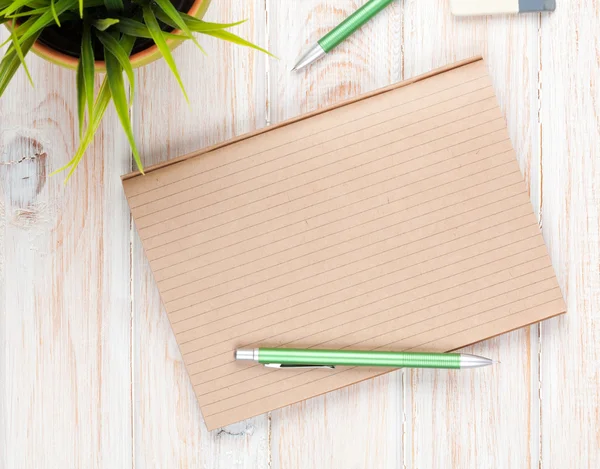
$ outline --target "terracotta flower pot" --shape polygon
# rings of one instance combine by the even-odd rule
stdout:
[[[73,69],[77,68],[79,54],[80,42],[75,44],[63,35],[59,34],[49,34],[45,36],[43,34],[32,47],[32,51],[39,56],[55,64]],[[157,47],[150,38],[142,41],[138,40],[130,57],[131,64],[135,68],[148,64],[162,57]],[[173,0],[173,4],[181,11],[187,12],[190,15],[200,19],[203,17],[209,5],[211,0]],[[173,49],[183,42],[172,38],[166,40],[170,48]],[[96,71],[105,71],[105,65],[104,61],[96,61]],[[176,29],[173,34],[179,34],[182,32]],[[57,27],[57,32],[61,29]]]

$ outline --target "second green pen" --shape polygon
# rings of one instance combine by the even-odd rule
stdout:
[[[236,360],[251,360],[274,368],[299,367],[315,367],[356,366],[400,368],[442,368],[451,369],[470,368],[490,365],[494,362],[487,358],[467,354],[445,353],[409,352],[346,350],[298,349],[280,348],[257,348],[253,349],[238,349],[235,354]]]
[[[302,56],[292,70],[299,70],[309,65],[323,56],[334,48],[384,8],[395,0],[369,0],[365,4],[332,30],[324,36]]]

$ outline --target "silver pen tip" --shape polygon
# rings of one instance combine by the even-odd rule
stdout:
[[[494,364],[493,360],[484,357],[468,354],[460,354],[460,368],[472,368],[488,366]]]
[[[302,69],[306,67],[326,54],[325,50],[323,49],[321,45],[317,42],[301,57],[291,71],[297,71]]]
[[[257,361],[258,359],[258,350],[256,349],[237,349],[235,352],[235,359],[238,360],[248,360]]]

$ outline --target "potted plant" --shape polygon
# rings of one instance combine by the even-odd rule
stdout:
[[[240,45],[252,47],[270,55],[267,51],[231,33],[227,29],[240,23],[223,24],[201,21],[211,0],[0,0],[0,23],[4,23],[9,29],[8,47],[0,63],[0,98],[19,67],[23,66],[29,81],[34,83],[25,63],[25,56],[31,51],[52,62],[76,70],[77,76],[77,94],[80,143],[75,154],[68,164],[56,171],[68,170],[67,179],[72,174],[93,138],[111,99],[131,147],[138,169],[143,172],[142,164],[135,142],[128,108],[134,97],[134,68],[147,64],[159,58],[164,58],[187,99],[171,50],[184,41],[191,40],[203,52],[193,33],[205,34]],[[106,72],[98,93],[94,95],[94,76],[97,71]],[[127,77],[128,89],[123,78],[123,71]]]

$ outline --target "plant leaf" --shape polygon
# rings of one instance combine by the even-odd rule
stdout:
[[[79,130],[79,138],[81,139],[83,133],[83,129],[85,109],[86,102],[85,85],[81,60],[78,63],[76,75],[77,99],[78,118]]]
[[[50,0],[28,0],[25,5],[18,6],[20,7],[14,10],[16,11],[19,10],[19,15],[23,16],[23,7],[27,8],[27,12],[31,11],[40,10],[47,10],[50,6]],[[8,6],[12,6],[14,0],[6,1],[0,1],[0,15]],[[11,17],[17,13],[8,13],[8,16]],[[99,0],[91,0],[93,3]]]
[[[224,30],[227,28],[238,25],[246,21],[245,20],[240,22],[227,24],[211,23],[207,23],[192,16],[182,13],[181,16],[192,31],[212,36],[238,45],[250,47],[259,51],[263,52],[272,57],[277,58],[273,54],[262,48],[232,33]],[[177,27],[169,18],[157,11],[157,17],[163,22],[172,27]]]
[[[140,22],[127,18],[119,17],[119,22],[116,28],[123,33],[136,37],[147,38],[152,38],[152,36],[146,25]],[[167,39],[188,40],[185,36],[168,33],[163,31],[163,37]]]
[[[30,2],[30,0],[14,0],[10,5],[5,8],[1,11],[0,12],[0,16],[8,16],[26,5],[27,7]]]
[[[118,41],[114,37],[107,33],[99,31],[96,34],[101,43],[104,45],[105,50],[105,54],[108,52],[117,59],[120,65],[127,75],[130,87],[130,102],[133,102],[134,92],[134,75],[133,68],[129,59],[129,56]]]
[[[209,35],[238,45],[243,46],[249,47],[262,52],[274,58],[278,58],[268,51],[238,36],[228,31],[221,30],[219,31],[204,31],[203,34]]]
[[[246,22],[248,20],[242,20],[237,22],[231,23],[216,23],[206,22],[190,15],[183,13],[179,13],[185,22],[192,31],[201,33],[205,31],[221,30],[240,25]],[[157,12],[157,17],[162,21],[172,27],[178,27],[173,23],[166,22],[170,18],[165,18],[165,14],[161,15],[160,12]]]
[[[61,25],[55,8],[55,4],[54,0],[51,0],[50,6],[54,19],[55,23],[60,27]]]
[[[111,94],[107,78],[105,77],[100,87],[89,122],[84,135],[74,156],[67,164],[51,173],[53,175],[66,169],[71,168],[65,180],[66,183],[78,165],[88,147],[93,140],[95,134],[98,129],[111,99]],[[120,44],[128,55],[130,54],[136,38],[126,35],[121,38]]]
[[[26,31],[33,25],[39,16],[37,16],[33,15],[24,22],[17,25],[14,22],[12,25],[13,28],[18,37],[21,37],[24,33]]]
[[[111,98],[111,94],[108,85],[106,76],[101,85],[94,107],[92,114],[84,135],[74,156],[66,165],[54,171],[50,175],[52,176],[70,167],[71,168],[64,182],[66,183],[78,165],[87,148],[93,140],[95,134],[98,128],[109,103]]]
[[[14,46],[11,45],[0,62],[0,96],[2,95],[21,63],[20,59],[17,55]],[[37,34],[20,44],[23,54],[27,54],[38,36]]]
[[[189,104],[189,99],[182,82],[175,63],[170,50],[165,40],[157,20],[150,6],[143,6],[143,14],[144,20],[157,46],[182,89],[185,99]]]
[[[91,30],[89,23],[85,22],[83,30],[83,35],[81,45],[81,49],[80,60],[83,72],[83,79],[86,99],[89,115],[91,114],[94,103],[94,87],[95,65],[95,61],[92,43]]]
[[[155,0],[155,2],[159,8],[159,13],[161,11],[172,20],[175,25],[190,39],[191,39],[198,48],[204,53],[204,50],[197,41],[193,35],[190,29],[182,17],[180,12],[174,7],[170,0]]]
[[[18,40],[15,32],[13,28],[11,31],[11,36],[13,39],[12,44],[17,55],[24,69],[30,83],[32,87],[34,86],[32,78],[26,64],[24,56],[25,55],[22,50]]]
[[[121,0],[104,0],[104,4],[107,10],[110,11],[123,11],[124,7],[123,1]]]
[[[6,18],[8,19],[13,19],[17,18],[24,17],[38,16],[48,11],[48,6],[38,8],[29,10],[21,10],[18,12],[11,14]]]
[[[49,8],[47,11],[38,17],[33,23],[24,33],[19,40],[22,42],[39,32],[54,20],[52,12]],[[77,0],[59,0],[55,5],[57,15],[60,15],[69,9],[76,5]]]
[[[131,147],[135,161],[139,169],[143,172],[143,168],[138,150],[135,141],[129,115],[129,111],[122,72],[122,68],[118,59],[105,47],[105,59],[108,82],[113,100],[119,119],[127,137]]]
[[[10,27],[22,43],[21,37],[35,21],[37,17],[32,17],[15,27],[15,22],[12,22]],[[0,45],[1,48],[13,40],[12,34],[4,41]],[[8,20],[10,21],[10,17]]]
[[[94,27],[100,31],[104,31],[113,25],[119,23],[119,20],[114,18],[104,18],[102,19],[98,19],[94,21],[92,23]]]

